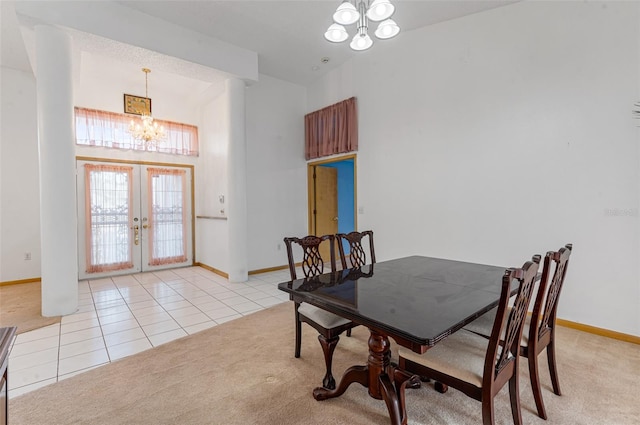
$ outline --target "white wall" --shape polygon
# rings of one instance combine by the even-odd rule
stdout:
[[[36,104],[36,89],[33,75],[3,67],[0,70],[1,81],[0,156],[0,282],[14,280],[37,278],[41,276],[40,257],[39,173],[37,137]],[[26,252],[31,253],[31,261],[23,260]]]
[[[534,253],[543,253],[573,242],[574,252],[559,309],[560,318],[640,336],[638,252],[638,121],[633,120],[630,112],[639,92],[639,2],[523,2],[406,33],[389,42],[379,42],[308,89],[307,112],[355,95],[359,103],[358,201],[365,213],[359,216],[359,228],[376,230],[376,250],[380,260],[412,254],[419,254],[518,267]]]
[[[220,195],[224,195],[226,202],[227,184],[227,150],[229,134],[227,114],[227,93],[223,92],[203,107],[202,118],[203,124],[199,130],[201,139],[206,142],[201,144],[200,161],[196,170],[196,215],[206,217],[196,219],[196,260],[208,266],[227,272],[229,263],[228,246],[228,228],[227,221],[222,219],[226,217],[226,203],[219,201]]]
[[[246,88],[247,188],[247,199],[249,250],[249,270],[257,270],[287,264],[286,250],[283,243],[284,236],[298,236],[307,234],[307,187],[306,164],[304,157],[304,120],[306,96],[304,87],[262,75],[259,82]]]
[[[307,233],[307,200],[306,163],[304,159],[303,120],[306,97],[303,87],[260,74],[260,80],[245,88],[247,161],[247,190],[248,260],[249,270],[255,270],[288,264],[283,243],[284,235],[301,235]],[[196,207],[197,215],[212,217],[226,217],[228,122],[226,118],[228,99],[225,91],[204,107],[200,135],[207,143],[201,147],[200,162],[196,171],[197,199]],[[201,218],[196,221],[196,249],[197,261],[222,271],[228,271],[228,229],[227,222],[218,218]],[[219,203],[219,195],[225,195],[225,203]]]

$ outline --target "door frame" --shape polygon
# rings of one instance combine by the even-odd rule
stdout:
[[[353,181],[354,223],[354,230],[358,230],[357,214],[357,154],[350,154],[341,156],[328,158],[307,163],[307,174],[308,186],[307,190],[308,198],[308,234],[314,234],[315,224],[315,215],[313,214],[315,199],[314,170],[316,166],[329,164],[351,159],[353,160]]]
[[[75,156],[76,163],[79,161],[88,161],[125,164],[131,165],[152,166],[184,168],[190,169],[190,176],[191,218],[191,250],[192,254],[191,267],[196,264],[196,249],[195,214],[195,166],[191,164],[175,163],[148,161],[141,161],[112,158],[106,158],[82,156]],[[76,194],[76,204],[78,201],[78,194]]]

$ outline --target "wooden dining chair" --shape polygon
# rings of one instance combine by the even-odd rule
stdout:
[[[555,343],[556,316],[559,298],[566,274],[572,249],[572,244],[568,244],[558,251],[549,251],[545,256],[542,273],[531,316],[526,319],[525,326],[528,330],[524,332],[520,349],[520,355],[527,358],[531,385],[539,418],[548,419],[542,396],[539,373],[538,358],[541,352],[546,349],[547,358],[553,391],[557,395],[561,395],[556,362]],[[464,328],[487,338],[491,330],[488,322],[495,316],[495,309],[473,322]]]
[[[527,310],[535,284],[535,280],[539,265],[539,255],[536,262],[528,261],[520,269],[509,269],[505,271],[497,312],[490,338],[488,339],[469,331],[462,329],[449,336],[422,355],[403,348],[399,348],[399,368],[411,374],[415,374],[426,380],[436,380],[436,389],[445,393],[449,386],[459,390],[468,396],[482,402],[482,416],[484,425],[494,424],[494,397],[508,381],[513,420],[516,425],[520,425],[522,421],[520,407],[518,372],[519,358],[518,354]],[[515,302],[512,308],[508,308],[512,285],[515,280],[518,286]],[[405,403],[404,388],[400,393],[400,402]],[[505,339],[501,341],[500,335],[505,335]]]
[[[520,351],[520,355],[528,359],[530,379],[538,414],[542,419],[548,419],[542,397],[539,374],[538,361],[539,354],[546,348],[547,359],[553,390],[556,395],[561,395],[557,370],[555,350],[555,341],[556,317],[559,297],[565,278],[572,249],[572,244],[568,244],[556,252],[549,252],[545,257],[542,277],[530,320],[528,335],[524,336]],[[549,281],[552,261],[555,265],[552,279]]]
[[[349,330],[357,324],[346,319],[306,303],[295,302],[295,357],[300,358],[301,346],[302,322],[307,323],[319,332],[318,338],[324,354],[326,369],[326,373],[323,379],[323,387],[330,389],[335,389],[335,380],[332,374],[332,363],[333,353],[339,340],[339,335],[343,332]],[[299,246],[303,253],[301,268],[305,278],[316,276],[324,273],[325,261],[321,256],[319,248],[322,243],[328,243],[330,248],[330,268],[333,273],[336,268],[334,245],[335,235],[316,236],[310,235],[303,238],[291,237],[285,237],[284,241],[286,245],[290,275],[292,280],[297,279],[296,266],[293,253],[293,245]]]
[[[341,233],[336,234],[340,257],[343,269],[357,267],[361,267],[367,264],[367,257],[365,249],[363,248],[362,239],[368,236],[370,265],[376,263],[373,239],[373,231],[369,230],[360,232],[354,231],[347,234]],[[349,255],[345,255],[345,242],[349,247]]]
[[[363,237],[368,237],[369,247],[370,264],[376,263],[373,239],[373,231],[368,230],[361,232],[354,231],[347,234],[341,233],[336,234],[336,235],[341,263],[343,269],[361,267],[367,264],[367,255],[362,243]],[[349,247],[349,255],[347,256],[345,252],[345,242]],[[347,332],[347,336],[351,337],[351,328]]]

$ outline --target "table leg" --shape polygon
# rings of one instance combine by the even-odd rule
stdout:
[[[414,386],[419,383],[417,376],[411,375],[392,366],[390,362],[391,356],[390,343],[388,337],[372,330],[368,343],[369,349],[368,361],[366,366],[351,366],[344,374],[337,388],[332,390],[320,387],[314,389],[313,395],[316,400],[325,400],[331,398],[338,397],[344,393],[351,383],[357,382],[368,388],[369,395],[374,398],[384,400],[388,409],[392,425],[407,424],[406,412],[404,400],[404,390],[408,384]]]
[[[318,387],[313,390],[313,395],[316,400],[320,401],[341,396],[344,393],[351,383],[357,382],[366,387],[369,387],[369,375],[367,366],[352,366],[346,370],[337,388],[332,390],[322,387]]]

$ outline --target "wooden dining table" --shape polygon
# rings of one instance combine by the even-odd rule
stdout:
[[[406,409],[399,396],[401,386],[420,386],[416,378],[397,368],[391,361],[391,338],[398,344],[418,353],[423,353],[445,338],[496,306],[500,296],[502,278],[507,267],[481,264],[422,256],[410,256],[374,264],[281,283],[277,287],[290,294],[292,301],[308,303],[348,319],[369,329],[367,364],[348,367],[334,391],[319,386],[312,391],[315,400],[324,400],[342,395],[351,383],[357,382],[366,387],[371,397],[384,400],[387,406],[392,424],[407,424]]]

